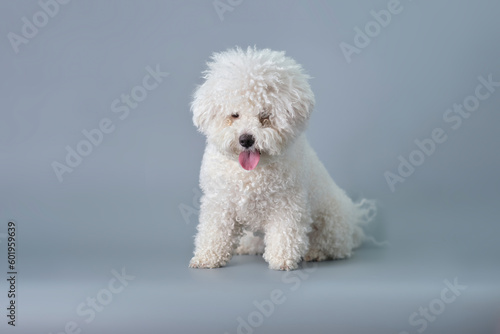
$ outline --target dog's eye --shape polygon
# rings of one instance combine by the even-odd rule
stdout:
[[[259,117],[261,121],[267,119],[269,119],[270,115],[268,111],[265,109],[264,109],[260,112]]]
[[[268,114],[263,113],[259,115],[259,118],[262,125],[267,126],[270,124],[269,121],[270,123],[269,119],[270,115]]]
[[[268,119],[269,119],[270,116],[266,114],[261,114],[260,117],[261,120]]]
[[[230,116],[233,118],[238,118],[239,116],[239,114],[237,113],[233,114]]]

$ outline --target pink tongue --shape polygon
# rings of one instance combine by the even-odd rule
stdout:
[[[257,151],[244,151],[240,153],[239,158],[240,165],[246,170],[253,170],[257,165],[260,159],[260,153]]]

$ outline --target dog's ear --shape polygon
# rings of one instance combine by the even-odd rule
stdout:
[[[309,76],[300,72],[299,74],[290,79],[289,85],[284,89],[283,100],[286,110],[288,128],[290,124],[300,131],[304,130],[312,112],[315,104],[315,98],[308,82]]]
[[[309,119],[310,115],[314,109],[315,101],[314,95],[307,81],[308,77],[304,77],[297,83],[295,83],[293,91],[297,98],[294,102],[293,105],[294,114],[303,119],[307,121]]]
[[[201,84],[196,90],[193,96],[193,100],[191,104],[191,111],[193,114],[193,123],[198,129],[201,133],[205,134],[211,121],[213,121],[214,116],[213,107],[207,97],[205,93],[206,88]]]

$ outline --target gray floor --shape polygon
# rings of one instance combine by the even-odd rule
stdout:
[[[367,230],[379,240],[387,240],[391,245],[379,248],[368,242],[349,260],[312,264],[298,271],[288,273],[269,270],[260,256],[235,256],[226,268],[211,270],[197,270],[186,267],[191,255],[195,223],[185,224],[178,210],[171,210],[165,225],[164,209],[154,199],[130,193],[111,199],[104,192],[86,200],[86,207],[75,206],[82,195],[66,195],[62,198],[46,198],[22,204],[18,194],[12,193],[10,198],[2,198],[3,203],[10,203],[18,222],[19,250],[18,325],[15,330],[8,328],[8,333],[58,333],[73,321],[86,333],[118,332],[123,333],[237,333],[242,319],[249,327],[241,327],[239,332],[274,333],[413,333],[425,328],[424,333],[494,333],[500,320],[500,269],[498,236],[500,228],[496,223],[499,211],[494,202],[473,202],[466,198],[458,198],[453,203],[437,198],[388,196],[379,199],[381,211],[377,219]],[[123,267],[126,275],[134,276],[119,293],[106,292],[114,270],[120,272]],[[90,296],[106,305],[91,320],[87,305],[76,311]],[[418,314],[409,322],[409,316],[421,307],[431,308],[436,314],[430,313],[429,320]],[[38,226],[27,227],[23,223],[32,214],[38,214]],[[444,280],[461,285],[456,292],[442,292],[447,286]],[[117,201],[126,205],[119,218],[111,204]],[[44,214],[43,210],[51,205],[59,208],[59,216]],[[42,243],[38,239],[41,230],[54,232],[45,235]],[[29,248],[29,244],[46,244],[36,249]],[[18,211],[27,205],[31,210]],[[256,304],[265,306],[261,312]],[[2,331],[8,326],[2,321]],[[444,298],[450,303],[438,302]],[[143,214],[144,221],[137,220]]]

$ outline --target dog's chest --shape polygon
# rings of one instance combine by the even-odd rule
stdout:
[[[253,230],[260,229],[270,216],[280,211],[280,206],[287,205],[292,194],[299,192],[301,182],[301,178],[294,174],[295,169],[289,168],[278,163],[259,166],[253,170],[249,171],[244,170],[236,161],[225,161],[218,156],[207,155],[201,170],[200,181],[206,197],[218,203],[228,214]]]
[[[227,182],[229,200],[234,211],[241,223],[248,224],[258,229],[273,210],[275,205],[284,197],[289,190],[291,185],[290,178],[284,178],[272,171],[264,170],[255,170],[250,172],[244,171],[235,173],[228,177]]]

